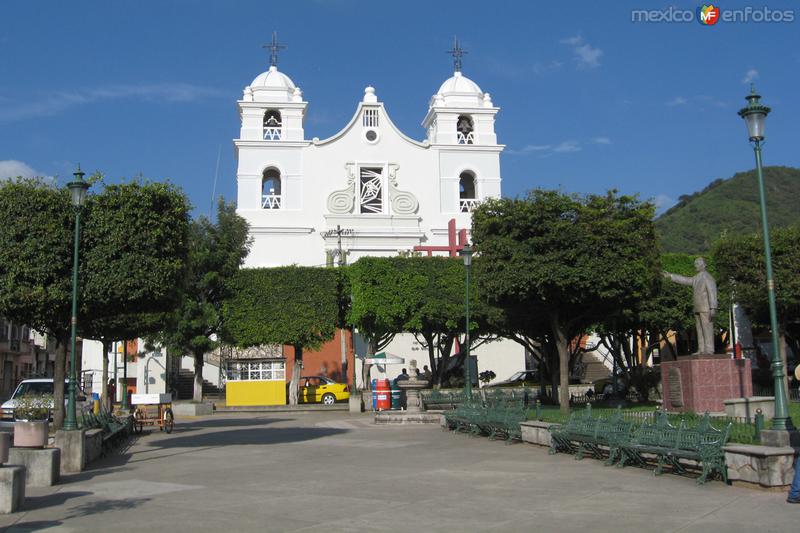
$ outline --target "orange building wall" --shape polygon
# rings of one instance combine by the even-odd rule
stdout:
[[[345,331],[347,360],[348,364],[347,371],[348,376],[342,376],[340,333],[338,329],[334,338],[317,351],[303,351],[303,376],[322,375],[343,383],[352,383],[352,378],[354,355],[351,331]],[[287,384],[291,379],[295,353],[292,346],[284,346],[284,354],[286,361],[286,378]]]

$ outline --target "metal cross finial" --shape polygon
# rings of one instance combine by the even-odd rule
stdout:
[[[453,49],[446,52],[454,57],[454,69],[457,73],[461,71],[462,63],[461,59],[463,55],[468,53],[467,51],[461,48],[458,40],[456,35],[454,38],[454,42]]]
[[[270,50],[270,66],[277,66],[278,58],[278,53],[280,50],[284,50],[288,48],[287,46],[279,43],[278,41],[277,32],[273,31],[272,38],[272,42],[262,47]]]

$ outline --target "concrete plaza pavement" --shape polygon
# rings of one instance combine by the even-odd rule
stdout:
[[[82,474],[63,477],[60,485],[46,489],[29,489],[24,511],[0,517],[1,531],[97,532],[308,531],[508,531],[649,532],[672,531],[703,532],[800,531],[800,506],[785,504],[786,493],[772,493],[713,482],[698,487],[693,479],[670,475],[656,477],[644,469],[605,467],[597,460],[576,461],[568,455],[549,456],[546,449],[527,444],[509,444],[444,432],[438,427],[405,426],[401,427],[374,426],[369,416],[333,413],[228,414],[178,421],[171,436],[155,431],[134,439],[128,448],[93,464]]]

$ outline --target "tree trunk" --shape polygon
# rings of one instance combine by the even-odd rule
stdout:
[[[294,346],[294,360],[291,378],[289,388],[289,405],[298,405],[299,386],[300,376],[303,366],[302,362],[303,352],[301,346]]]
[[[550,317],[551,327],[554,337],[559,360],[559,378],[560,378],[558,399],[561,413],[565,414],[569,414],[569,402],[570,398],[569,389],[569,356],[568,341],[564,332],[558,320],[558,316],[554,314]]]
[[[194,353],[194,377],[193,398],[193,402],[200,403],[203,399],[203,371],[204,361],[202,352],[198,353]]]
[[[108,379],[109,361],[108,356],[110,349],[110,342],[103,339],[102,344],[103,355],[102,353],[102,366],[101,389],[100,393],[101,399],[101,405],[105,407],[108,405]]]
[[[366,363],[366,359],[373,357],[377,350],[378,339],[377,341],[377,335],[369,339],[367,346],[367,352],[365,356],[364,361],[362,364],[362,379],[363,385],[362,390],[371,391],[371,382],[370,377],[372,364]]]
[[[62,429],[65,416],[65,381],[66,359],[66,341],[60,338],[57,342],[54,365],[54,397],[53,426],[55,430]]]

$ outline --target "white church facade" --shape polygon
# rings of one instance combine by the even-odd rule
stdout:
[[[249,222],[254,243],[245,266],[323,265],[338,245],[337,227],[347,229],[341,241],[349,263],[365,255],[392,255],[424,245],[447,245],[448,220],[455,219],[458,228],[469,228],[471,208],[484,198],[501,196],[500,154],[504,147],[498,144],[493,121],[498,110],[487,93],[458,71],[433,95],[423,122],[428,137],[418,142],[397,129],[372,87],[367,87],[348,125],[328,139],[306,138],[303,121],[308,104],[293,81],[273,65],[246,88],[238,104],[242,123],[240,137],[234,141],[237,155],[238,213]]]
[[[238,105],[241,127],[239,138],[234,140],[237,159],[237,213],[248,221],[253,242],[244,267],[268,267],[288,265],[319,266],[336,262],[340,243],[348,265],[365,256],[393,256],[412,250],[431,250],[438,255],[453,255],[459,244],[454,240],[453,224],[463,236],[471,226],[471,209],[484,199],[501,197],[500,155],[504,148],[495,131],[495,118],[500,109],[492,101],[491,96],[461,72],[458,57],[454,74],[443,83],[421,111],[424,139],[416,140],[397,129],[373,86],[366,87],[350,121],[337,133],[326,139],[307,136],[304,121],[309,104],[301,90],[288,75],[278,70],[274,54],[271,66],[245,87]],[[487,344],[474,351],[479,370],[492,369],[500,380],[525,367],[524,350],[514,342],[506,341]],[[406,359],[416,358],[421,368],[428,356],[411,335],[399,335],[387,350]],[[308,372],[314,373],[313,356],[304,359]],[[389,378],[401,371],[399,367],[386,369]],[[338,339],[331,343],[331,353],[339,343]],[[358,362],[356,375],[361,376]]]

